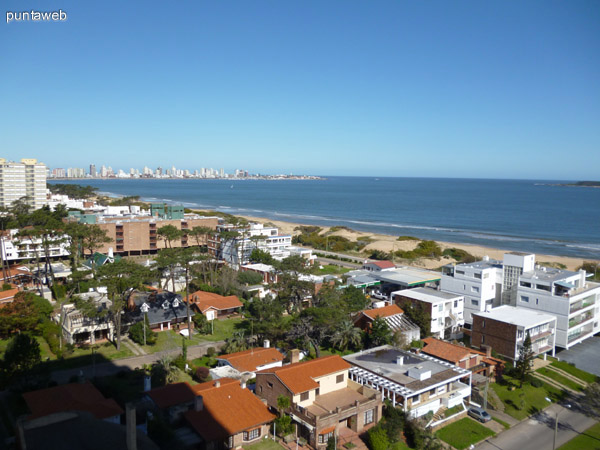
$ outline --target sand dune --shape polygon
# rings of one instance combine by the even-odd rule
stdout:
[[[380,250],[386,252],[401,250],[411,250],[416,247],[419,241],[398,241],[396,236],[363,232],[343,228],[331,234],[342,236],[353,241],[360,237],[369,236],[373,241],[365,248],[369,250]],[[502,260],[503,254],[511,251],[468,244],[460,244],[437,241],[442,249],[453,248],[462,249],[477,257],[489,256],[490,258]],[[591,261],[579,258],[551,255],[536,254],[537,263],[564,264],[568,270],[575,270],[585,261]],[[280,228],[280,233],[294,235],[300,233],[294,229],[304,224],[274,220],[250,216],[242,216],[250,221],[260,223],[270,223]],[[396,260],[396,264],[403,263],[430,269],[455,261],[450,258],[445,257],[438,260],[434,259],[404,260]],[[332,227],[322,226],[323,232],[327,231]]]

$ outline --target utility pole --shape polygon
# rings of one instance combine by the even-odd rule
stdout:
[[[145,302],[141,305],[140,309],[144,316],[143,317],[143,338],[144,346],[146,346],[146,323],[147,313],[149,310],[149,305]]]

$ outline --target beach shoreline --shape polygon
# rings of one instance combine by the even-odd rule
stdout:
[[[377,250],[388,252],[401,250],[406,251],[414,249],[421,240],[407,240],[397,241],[398,235],[391,235],[358,231],[343,227],[334,231],[331,235],[341,236],[353,241],[361,237],[370,237],[372,241],[366,246],[364,250]],[[502,260],[505,253],[509,253],[515,250],[506,250],[472,244],[455,243],[436,240],[442,251],[449,248],[455,248],[463,250],[480,259],[487,255],[490,259]],[[563,265],[568,270],[574,271],[585,262],[600,262],[599,260],[556,255],[536,254],[536,263],[543,265]],[[282,235],[296,235],[300,233],[295,228],[302,226],[315,226],[310,224],[277,220],[261,217],[242,215],[235,215],[252,222],[265,224],[269,223],[277,227]],[[434,269],[446,264],[455,262],[453,258],[446,257],[436,258],[421,258],[413,260],[396,260],[396,265],[408,265],[430,269]],[[335,226],[318,226],[322,229],[321,233],[325,233]]]

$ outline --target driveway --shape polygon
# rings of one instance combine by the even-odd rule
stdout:
[[[575,364],[577,368],[581,369],[594,374],[600,377],[600,336],[594,336],[588,339],[587,339],[568,350],[563,350],[555,354],[562,361],[564,361]]]

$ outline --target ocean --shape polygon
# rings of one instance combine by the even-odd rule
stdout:
[[[408,235],[420,238],[480,245],[511,250],[556,255],[600,259],[600,188],[558,186],[565,181],[409,178],[328,177],[322,180],[230,180],[176,179],[125,179],[49,181],[59,183],[71,183],[96,186],[102,192],[117,195],[138,195],[143,200],[182,204],[189,208],[218,210],[229,213],[326,226],[341,225],[367,232],[395,235]]]

